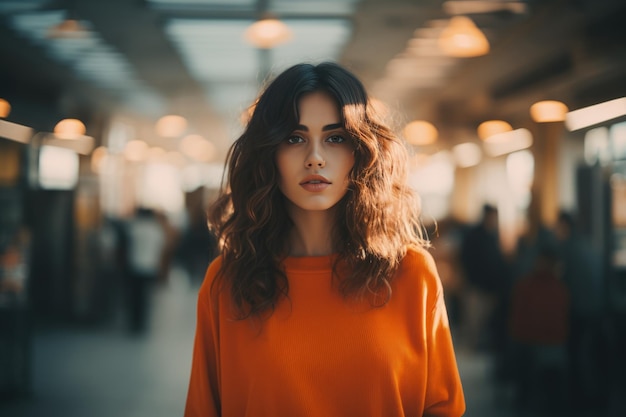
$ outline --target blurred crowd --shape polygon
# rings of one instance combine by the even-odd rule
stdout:
[[[490,355],[494,364],[491,377],[497,392],[497,400],[533,415],[571,415],[576,412],[587,412],[591,415],[604,415],[616,400],[624,386],[624,362],[618,352],[620,329],[608,310],[606,280],[602,255],[578,229],[575,214],[561,211],[554,227],[548,228],[534,218],[529,218],[528,225],[511,253],[503,252],[498,231],[498,210],[493,206],[485,205],[479,223],[471,225],[443,221],[438,226],[433,251],[440,267],[457,348]]]

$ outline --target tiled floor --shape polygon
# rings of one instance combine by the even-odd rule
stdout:
[[[180,274],[173,274],[168,285],[157,289],[153,295],[153,308],[149,331],[143,336],[131,336],[120,325],[105,329],[56,328],[36,331],[33,342],[33,396],[20,400],[0,400],[0,416],[7,417],[113,417],[164,417],[181,416],[183,412],[188,379],[195,322],[195,308],[197,287]],[[499,417],[520,416],[505,406],[498,408],[489,374],[491,365],[489,357],[458,351],[458,361],[466,395],[468,417]]]

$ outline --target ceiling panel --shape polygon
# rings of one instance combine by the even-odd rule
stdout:
[[[162,97],[153,89],[146,85],[136,74],[134,69],[129,63],[126,57],[109,44],[94,30],[90,22],[86,20],[79,20],[83,30],[63,36],[57,36],[53,34],[53,29],[66,19],[67,14],[66,10],[43,10],[12,14],[8,20],[9,25],[17,34],[40,48],[51,59],[64,65],[78,78],[94,84],[118,99],[122,105],[141,110],[147,114],[157,114],[163,111],[164,105]],[[142,103],[142,107],[136,108],[137,103]]]
[[[274,48],[270,51],[258,49],[244,41],[244,32],[255,20],[229,20],[169,19],[166,24],[166,32],[179,52],[193,76],[203,84],[210,102],[222,113],[234,117],[251,104],[258,92],[259,83],[266,77],[268,72],[278,72],[293,64],[305,61],[310,62],[317,62],[325,60],[337,60],[350,35],[351,27],[349,19],[298,19],[284,20],[292,32],[292,40]]]

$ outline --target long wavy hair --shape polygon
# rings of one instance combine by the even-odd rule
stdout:
[[[382,120],[369,100],[363,85],[352,73],[335,63],[326,62],[317,65],[307,64],[294,65],[277,76],[262,92],[244,131],[229,149],[226,162],[226,183],[208,213],[209,225],[219,241],[222,266],[215,283],[221,283],[220,288],[228,288],[237,310],[237,318],[260,317],[272,312],[281,298],[288,296],[288,281],[280,263],[287,255],[288,236],[293,224],[289,219],[284,197],[278,187],[279,175],[275,162],[275,156],[278,146],[291,135],[299,123],[298,101],[303,95],[322,90],[336,99],[344,127],[353,140],[355,163],[349,175],[349,190],[339,203],[333,233],[336,257],[334,279],[342,296],[373,296],[377,305],[384,305],[391,296],[391,281],[409,246],[428,246],[419,217],[419,200],[406,183],[408,157],[405,145]]]

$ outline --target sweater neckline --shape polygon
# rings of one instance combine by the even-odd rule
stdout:
[[[317,256],[303,256],[297,257],[289,256],[283,260],[283,264],[286,270],[290,270],[295,271],[299,270],[312,271],[319,271],[332,270],[333,264],[337,258],[337,254],[329,254],[331,255]]]

